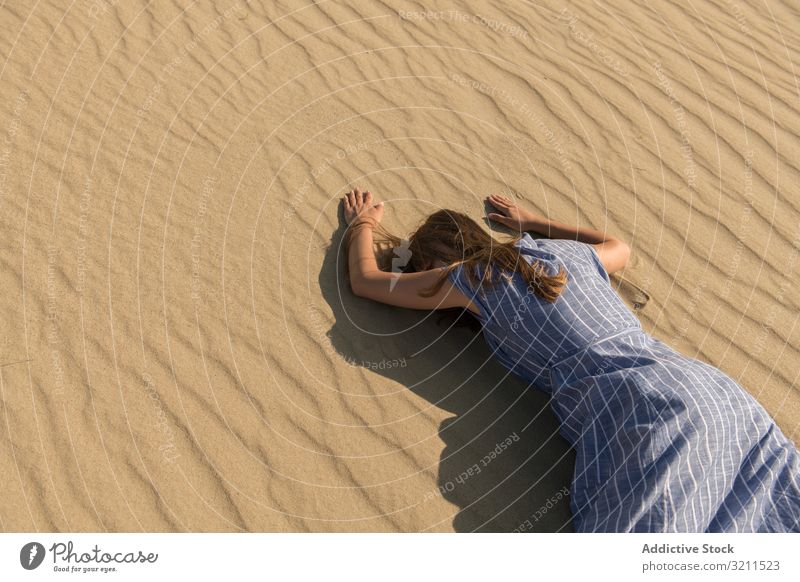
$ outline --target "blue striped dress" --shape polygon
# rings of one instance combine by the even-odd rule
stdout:
[[[734,380],[715,367],[683,355],[644,331],[638,319],[615,291],[593,246],[573,240],[534,239],[526,233],[517,244],[524,259],[542,261],[554,275],[563,264],[570,279],[556,303],[547,303],[529,290],[519,274],[495,287],[473,290],[461,265],[450,273],[450,281],[479,306],[484,338],[495,357],[509,370],[548,394],[563,437],[575,448],[577,455],[570,497],[574,528],[580,532],[773,532],[800,531],[800,453],[758,402]]]

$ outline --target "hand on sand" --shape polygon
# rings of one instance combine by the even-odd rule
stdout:
[[[359,188],[357,188],[347,193],[342,199],[344,210],[344,216],[348,225],[352,224],[356,219],[364,219],[372,221],[376,224],[380,222],[383,216],[384,208],[383,202],[374,203],[373,197],[370,191],[366,191],[362,192]]]
[[[547,222],[546,218],[520,207],[515,203],[509,199],[501,195],[491,195],[485,199],[491,206],[499,211],[488,214],[488,218],[506,226],[520,231],[531,230],[535,230],[536,226],[544,224]]]

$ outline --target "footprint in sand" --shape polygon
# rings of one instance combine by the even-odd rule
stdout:
[[[622,276],[614,275],[611,281],[617,283],[616,288],[617,292],[630,307],[634,311],[638,311],[644,308],[647,304],[650,298],[649,293],[631,281]]]

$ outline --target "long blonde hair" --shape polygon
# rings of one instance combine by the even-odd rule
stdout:
[[[408,239],[404,240],[388,232],[380,224],[376,229],[378,246],[385,252],[379,252],[379,265],[382,270],[395,270],[399,258],[408,257],[402,272],[414,272],[430,269],[438,260],[448,265],[434,285],[419,294],[425,297],[432,296],[440,290],[451,271],[462,264],[473,289],[494,286],[502,277],[508,280],[513,273],[519,273],[532,291],[541,298],[551,303],[556,301],[567,282],[567,274],[562,265],[557,275],[548,275],[544,265],[535,259],[531,264],[521,258],[519,249],[514,246],[521,236],[505,243],[496,240],[471,218],[463,213],[446,209],[431,213]],[[479,265],[484,267],[480,278],[477,269]],[[349,250],[349,236],[346,244]],[[396,249],[403,249],[401,254]]]

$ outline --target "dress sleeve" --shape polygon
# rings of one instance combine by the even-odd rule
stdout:
[[[483,324],[487,319],[488,309],[485,295],[478,290],[473,290],[466,273],[463,264],[460,264],[448,273],[448,278],[453,285],[474,303],[477,305],[481,313],[478,318]]]
[[[610,277],[603,264],[593,245],[575,240],[567,239],[538,239],[537,243],[542,247],[553,250],[555,254],[559,254],[572,261],[587,266],[591,273],[595,272],[605,281],[610,284]]]
[[[600,259],[599,255],[593,245],[585,243],[581,243],[575,240],[576,243],[584,246],[588,251],[591,260],[594,265],[603,279],[610,283],[610,279],[609,275]]]

